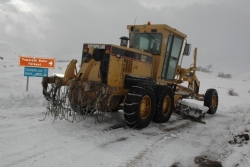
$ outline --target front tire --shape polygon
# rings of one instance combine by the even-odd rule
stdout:
[[[218,94],[216,90],[217,89],[208,89],[205,94],[204,99],[204,106],[206,106],[210,109],[206,112],[209,114],[215,114],[217,110],[218,106]]]
[[[155,113],[153,119],[154,122],[159,123],[163,123],[168,122],[168,121],[170,118],[174,109],[174,95],[173,90],[169,87],[160,87],[158,88],[157,89],[157,101],[156,99],[157,104]]]
[[[124,106],[124,117],[128,126],[132,128],[140,129],[144,128],[148,126],[153,116],[155,108],[155,96],[153,91],[151,88],[147,88],[144,86],[140,86],[142,87],[136,86],[138,87],[132,87],[127,95]]]

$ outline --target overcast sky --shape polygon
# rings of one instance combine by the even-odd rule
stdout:
[[[250,56],[249,52],[250,42],[250,0],[148,0],[70,0],[0,0],[0,42],[10,45],[16,48],[22,49],[25,54],[30,54],[34,56],[53,57],[65,59],[80,58],[82,49],[82,44],[86,42],[119,44],[119,37],[129,35],[125,25],[134,24],[136,18],[136,24],[146,24],[148,20],[153,24],[167,24],[188,35],[188,42],[192,43],[192,47],[198,47],[198,61],[201,64],[214,64],[231,59],[235,61],[246,62],[250,62]],[[228,63],[229,66],[235,65]],[[239,63],[235,63],[239,66]]]

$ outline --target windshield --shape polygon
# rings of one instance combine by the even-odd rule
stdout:
[[[153,54],[160,54],[161,47],[162,35],[163,34],[157,33],[135,33],[134,36],[133,44],[133,48],[139,49],[140,50],[149,52]]]

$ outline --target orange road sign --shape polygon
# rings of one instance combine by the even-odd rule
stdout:
[[[55,68],[55,59],[53,58],[47,58],[35,57],[23,56],[19,56],[19,66],[28,66],[33,67],[48,68]]]

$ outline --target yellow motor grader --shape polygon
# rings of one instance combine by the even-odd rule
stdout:
[[[209,89],[203,94],[199,94],[200,83],[196,75],[196,66],[197,48],[194,49],[194,62],[187,70],[181,67],[183,56],[190,55],[191,45],[186,42],[187,35],[165,24],[152,24],[148,23],[144,25],[128,25],[129,37],[122,36],[120,45],[93,43],[84,43],[82,53],[81,65],[79,70],[77,70],[77,60],[73,59],[68,65],[63,77],[54,76],[48,77],[43,77],[42,81],[43,89],[43,93],[48,102],[48,110],[57,118],[64,118],[68,119],[71,117],[76,120],[76,116],[84,116],[94,114],[98,117],[103,115],[106,111],[115,112],[119,110],[123,110],[126,123],[129,127],[139,129],[147,127],[151,121],[159,123],[163,123],[168,121],[174,111],[179,114],[199,121],[203,119],[206,113],[213,114],[217,111],[218,103],[218,95],[216,89]],[[194,108],[187,102],[184,103],[182,99],[192,99],[204,101],[204,108]],[[185,81],[188,86],[183,86]]]

